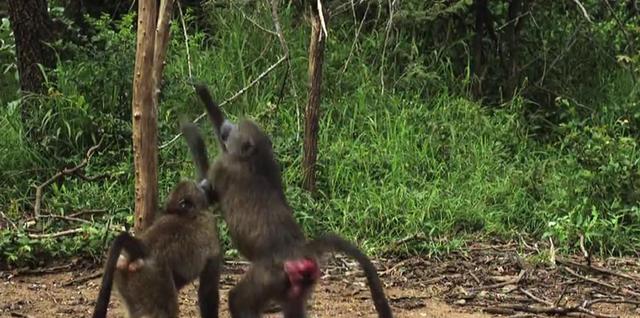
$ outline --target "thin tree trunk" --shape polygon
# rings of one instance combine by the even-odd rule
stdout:
[[[138,0],[138,20],[137,41],[133,88],[132,116],[133,120],[133,146],[135,177],[135,231],[139,232],[152,223],[157,205],[157,165],[158,161],[157,150],[157,110],[153,102],[153,63],[157,7],[156,0]]]
[[[172,16],[174,5],[174,0],[163,0],[160,4],[159,17],[158,19],[155,37],[155,42],[153,66],[154,99],[154,105],[158,106],[158,98],[160,90],[163,71],[164,70],[166,54],[169,41],[169,26]]]
[[[482,83],[484,75],[483,72],[484,67],[482,43],[484,38],[485,29],[487,17],[487,0],[474,0],[475,18],[475,32],[472,50],[473,57],[472,78],[472,92],[475,98],[481,97],[483,92]]]
[[[324,57],[324,50],[325,40],[322,30],[320,16],[316,9],[314,8],[311,15],[311,34],[309,50],[309,63],[308,67],[309,77],[309,82],[308,101],[305,113],[304,144],[303,146],[304,152],[302,165],[303,169],[303,188],[311,192],[316,192],[316,175],[317,145],[321,91],[322,73],[322,69]]]
[[[52,27],[53,23],[48,14],[46,0],[8,0],[8,8],[11,25],[15,39],[17,60],[17,64],[20,80],[20,87],[23,92],[42,92],[45,78],[38,64],[48,67],[52,67],[55,63],[54,55],[51,49],[44,43],[53,39]],[[25,109],[22,114],[29,111]]]
[[[137,46],[134,77],[132,111],[133,117],[133,144],[135,179],[135,222],[134,227],[137,232],[141,231],[153,223],[158,206],[157,168],[158,164],[157,141],[157,111],[159,103],[159,95],[162,76],[165,64],[166,53],[169,41],[169,26],[173,10],[174,0],[162,0],[158,11],[156,0],[139,0],[138,16]]]
[[[507,86],[507,95],[510,99],[514,96],[516,88],[520,84],[519,80],[518,63],[518,52],[517,37],[520,24],[521,25],[519,16],[521,11],[522,5],[521,0],[511,0],[508,9],[508,21],[509,25],[506,31],[508,47],[509,47],[509,64]]]

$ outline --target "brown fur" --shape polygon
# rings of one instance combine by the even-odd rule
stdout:
[[[129,237],[128,241],[140,243],[144,251],[141,265],[132,271],[126,266],[115,267],[115,262],[123,246],[117,238],[112,247],[105,268],[105,274],[93,317],[105,317],[112,275],[115,286],[125,305],[130,318],[144,317],[157,318],[178,318],[178,290],[188,283],[200,277],[200,288],[198,292],[202,317],[218,317],[218,285],[221,257],[215,216],[207,210],[208,202],[204,194],[194,181],[183,181],[178,184],[170,194],[166,206],[166,213],[157,218],[152,225],[137,238]],[[124,250],[129,262],[138,261],[139,255],[130,252],[125,246]],[[128,236],[125,232],[118,237]]]
[[[241,254],[252,262],[252,266],[242,280],[230,291],[229,300],[232,317],[258,317],[270,300],[277,300],[282,306],[285,317],[305,317],[304,305],[311,292],[311,286],[316,280],[308,280],[310,285],[303,286],[301,295],[291,296],[291,277],[284,272],[285,263],[305,259],[315,262],[326,250],[339,250],[355,258],[363,267],[368,279],[375,305],[380,317],[393,317],[374,267],[368,258],[357,247],[336,235],[328,235],[308,241],[293,215],[284,193],[279,166],[274,156],[270,139],[254,122],[245,119],[235,125],[221,118],[222,114],[204,86],[196,86],[196,90],[204,102],[221,145],[221,152],[211,167],[207,176],[211,186],[209,190],[219,203],[233,242]],[[205,144],[195,139],[200,138],[194,126],[182,126],[192,153],[203,153],[203,149],[193,149],[194,145]]]

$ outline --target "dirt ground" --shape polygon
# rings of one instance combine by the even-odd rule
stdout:
[[[489,317],[536,317],[559,316],[584,317],[640,317],[640,263],[638,259],[612,259],[590,262],[577,258],[557,258],[555,264],[534,261],[539,251],[509,244],[472,246],[466,253],[453,253],[441,258],[413,258],[402,260],[375,260],[396,317],[447,317],[456,318]],[[69,264],[62,264],[35,269],[25,269],[0,272],[0,317],[87,317],[91,315],[100,282],[100,267],[80,261]],[[323,276],[309,305],[310,317],[376,317],[366,284],[357,265],[347,258],[336,256],[324,262]],[[227,261],[221,280],[221,317],[228,317],[226,294],[246,268],[245,262]],[[198,317],[195,282],[180,292],[181,317]],[[112,297],[109,317],[124,317],[123,311],[116,297]],[[271,313],[266,317],[279,317],[280,313]]]

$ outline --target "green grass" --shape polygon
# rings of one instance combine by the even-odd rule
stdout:
[[[374,29],[362,34],[347,68],[343,71],[353,40],[353,30],[336,23],[329,36],[325,60],[318,165],[319,197],[312,197],[300,188],[302,148],[301,113],[306,101],[308,28],[291,28],[287,10],[282,21],[291,53],[292,77],[288,81],[282,103],[275,105],[285,72],[284,63],[224,109],[231,119],[246,115],[258,121],[272,137],[282,169],[288,197],[298,219],[310,234],[331,230],[357,242],[370,253],[423,254],[458,249],[464,241],[488,237],[513,238],[522,235],[544,240],[549,236],[564,253],[574,250],[578,235],[584,235],[588,244],[603,255],[636,253],[640,245],[640,212],[638,205],[640,151],[633,126],[639,112],[636,87],[622,72],[597,73],[603,78],[596,90],[601,91],[591,116],[577,115],[584,110],[571,98],[558,102],[568,116],[553,127],[552,138],[540,139],[532,131],[538,129],[528,115],[530,104],[522,98],[504,105],[486,107],[465,97],[468,81],[453,72],[469,65],[453,63],[443,51],[424,55],[405,33],[391,49],[383,89],[380,76],[380,50],[385,34]],[[76,255],[100,256],[114,232],[132,224],[133,198],[130,105],[135,32],[131,15],[112,27],[107,18],[93,22],[97,31],[88,46],[75,48],[71,57],[58,63],[47,96],[27,98],[32,108],[28,121],[23,123],[17,102],[0,107],[0,128],[6,137],[0,138],[0,209],[17,227],[7,224],[0,234],[0,253],[9,264],[35,263],[53,257]],[[222,100],[244,87],[282,55],[278,40],[258,29],[237,11],[211,10],[204,32],[195,28],[195,21],[188,15],[190,51],[194,77],[209,84],[216,99]],[[192,119],[204,111],[190,86],[185,42],[179,22],[172,25],[172,38],[164,77],[159,114],[159,142],[164,145],[177,134],[180,119]],[[34,188],[61,169],[79,163],[88,148],[103,139],[103,144],[85,170],[87,176],[105,175],[92,183],[72,177],[47,187],[43,203],[47,213],[65,215],[84,209],[107,209],[93,216],[88,224],[71,224],[51,219],[41,220],[37,229],[46,232],[81,226],[83,233],[58,239],[30,239],[23,222],[33,209]],[[160,150],[159,192],[162,198],[178,180],[195,174],[184,141],[180,139]],[[272,25],[267,10],[253,17],[259,24]],[[216,154],[212,136],[208,136],[211,154]],[[210,124],[201,122],[202,129],[210,132]]]

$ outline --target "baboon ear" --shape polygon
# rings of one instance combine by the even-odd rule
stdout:
[[[252,155],[255,150],[255,146],[254,142],[252,138],[248,138],[242,142],[240,152],[242,157],[248,157]]]

